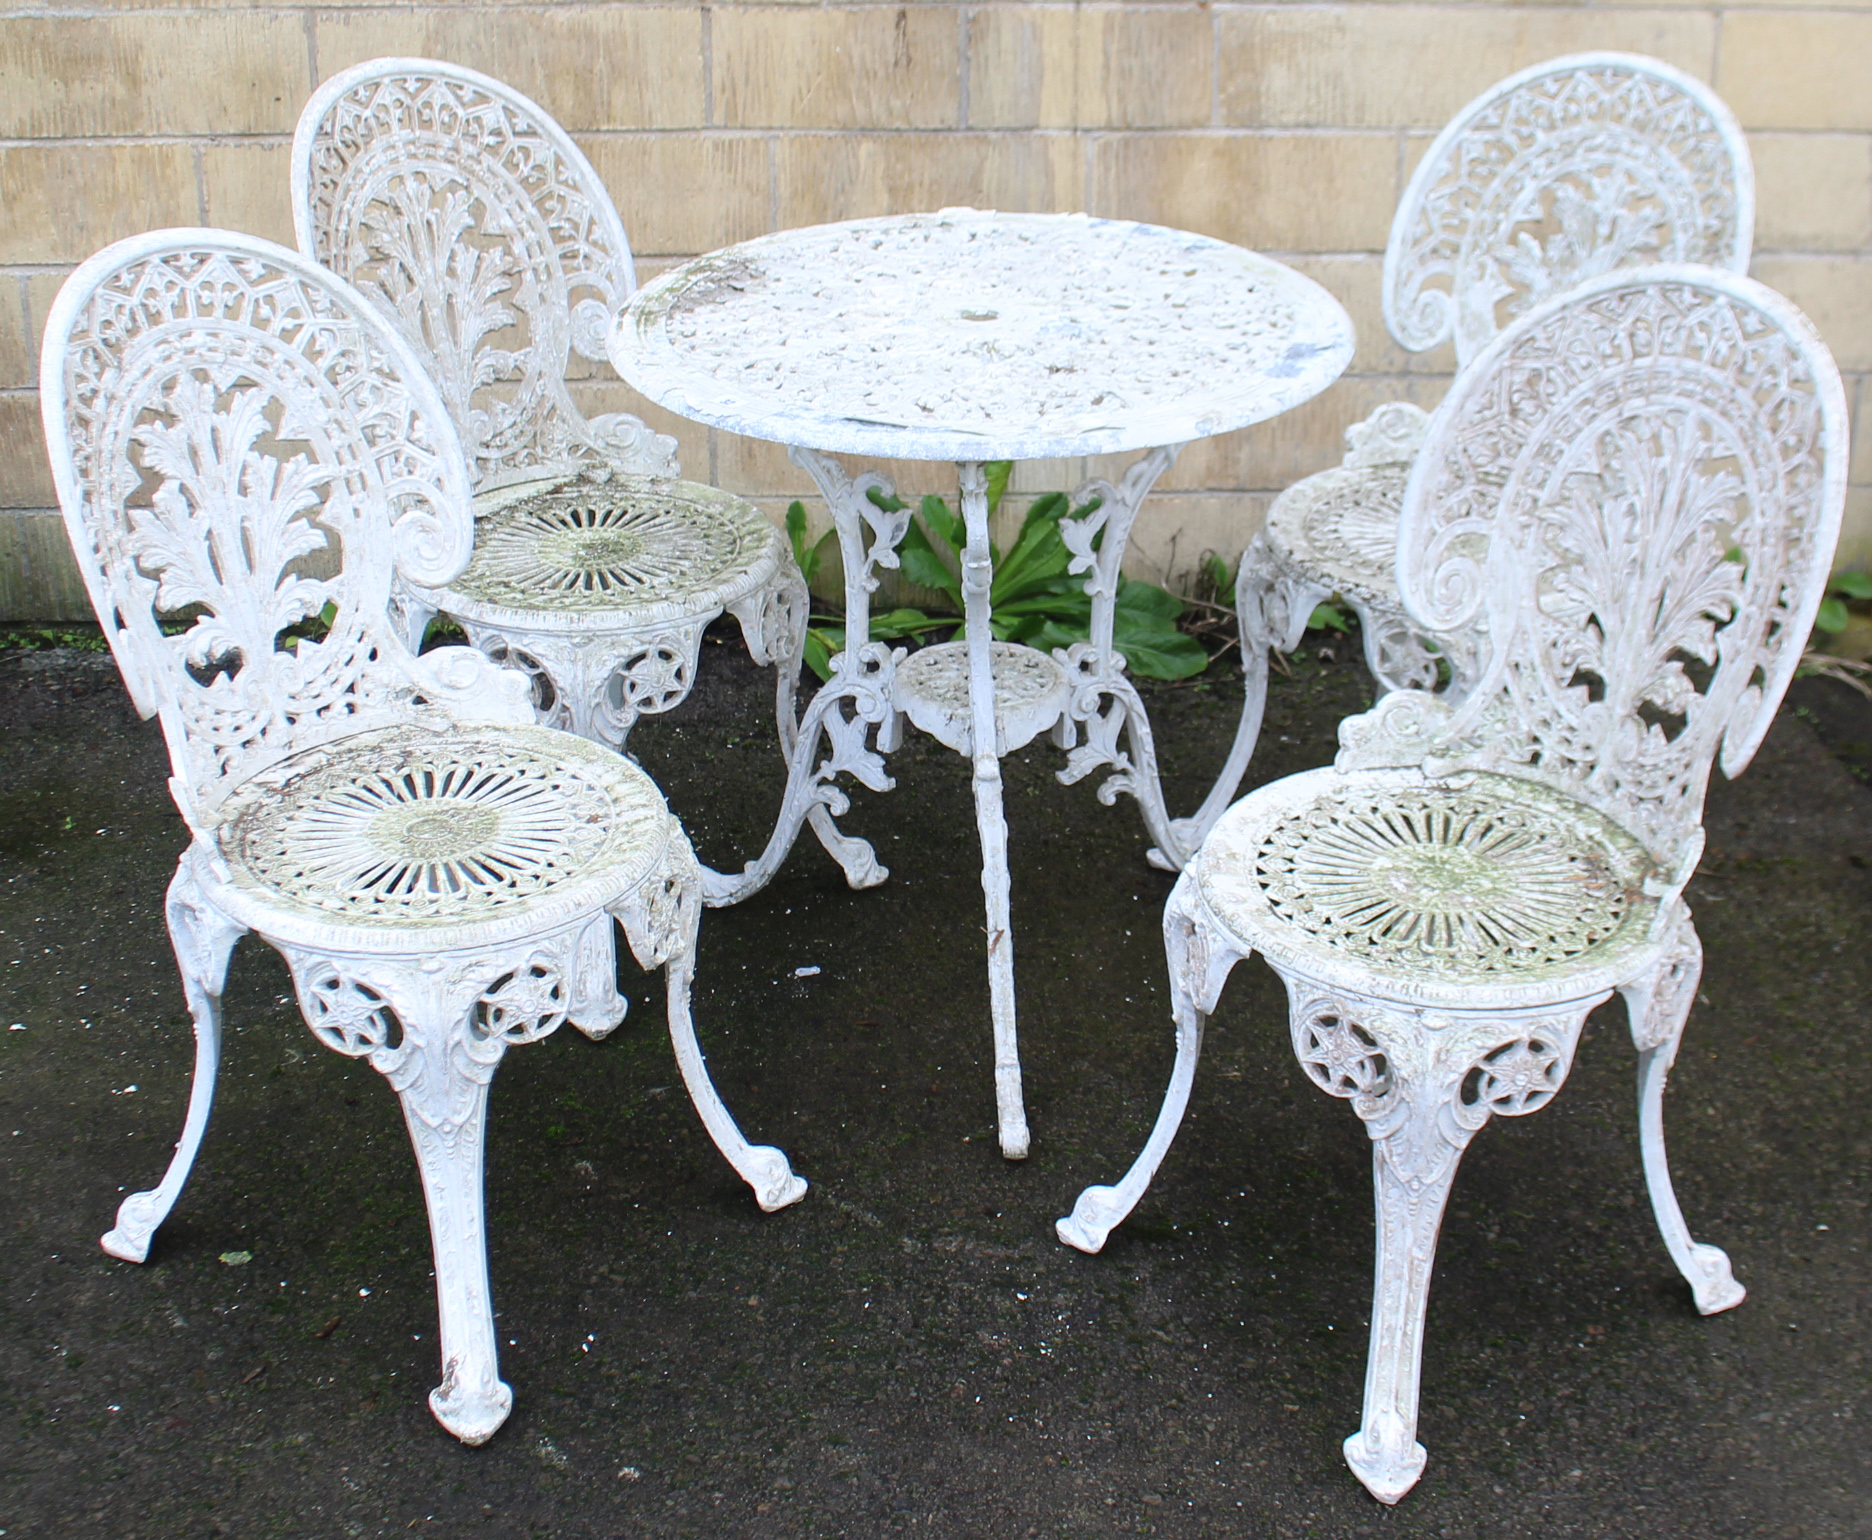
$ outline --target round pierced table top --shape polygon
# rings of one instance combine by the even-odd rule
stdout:
[[[1345,369],[1353,352],[1353,327],[1343,308],[1321,286],[1265,256],[1195,233],[1074,214],[1011,214],[956,209],[788,230],[712,253],[665,273],[638,292],[612,324],[608,353],[621,376],[650,399],[690,419],[785,444],[899,459],[958,460],[1033,459],[1128,451],[1188,441],[1266,420],[1318,394]]]

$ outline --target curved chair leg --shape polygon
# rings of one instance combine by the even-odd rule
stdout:
[[[680,1072],[695,1108],[720,1153],[753,1190],[762,1210],[772,1212],[802,1199],[809,1185],[792,1171],[784,1152],[775,1147],[749,1145],[712,1084],[695,1033],[689,1002],[702,898],[702,872],[685,840],[674,835],[663,872],[647,880],[617,916],[625,928],[635,957],[646,970],[661,966],[665,970],[669,1029]]]
[[[162,1180],[155,1189],[131,1194],[120,1204],[114,1227],[99,1240],[108,1254],[133,1262],[145,1262],[153,1233],[165,1220],[184,1187],[200,1147],[210,1117],[218,1069],[221,1033],[221,998],[232,949],[244,930],[208,904],[195,880],[186,854],[168,889],[166,905],[168,929],[194,1026],[195,1062],[184,1128]]]
[[[809,614],[809,592],[795,571],[782,572],[768,588],[729,608],[740,624],[747,647],[757,663],[776,668],[775,718],[783,757],[791,765],[799,737],[797,686]],[[843,834],[825,803],[814,800],[806,811],[806,819],[823,848],[839,864],[851,889],[860,890],[881,884],[889,872],[879,864],[872,846],[863,839]],[[785,824],[788,815],[784,807],[778,821]]]
[[[1377,1217],[1374,1298],[1361,1428],[1344,1442],[1344,1458],[1359,1480],[1380,1502],[1395,1503],[1417,1483],[1427,1462],[1427,1451],[1416,1439],[1422,1348],[1429,1287],[1442,1215],[1466,1138],[1459,1144],[1446,1141],[1437,1126],[1439,1106],[1418,1108],[1387,1136],[1374,1131],[1373,1164]]]
[[[512,1390],[499,1376],[487,1258],[483,1177],[488,1087],[504,1046],[499,1038],[477,1042],[464,1019],[418,1022],[404,1017],[405,1037],[395,1065],[377,1065],[398,1092],[423,1184],[435,1261],[442,1381],[428,1396],[432,1412],[445,1429],[470,1446],[486,1442],[506,1420],[512,1408]]]
[[[1056,1234],[1062,1242],[1092,1254],[1100,1250],[1113,1229],[1126,1218],[1143,1195],[1174,1138],[1186,1110],[1207,1019],[1233,966],[1245,956],[1205,918],[1205,910],[1187,873],[1176,882],[1166,906],[1163,926],[1174,1022],[1176,1057],[1165,1099],[1146,1145],[1124,1177],[1114,1186],[1093,1186],[1082,1190],[1071,1215],[1056,1223]]]
[[[1190,977],[1195,928],[1193,920],[1173,908],[1165,914],[1165,933],[1175,1034],[1175,1061],[1165,1097],[1147,1142],[1126,1174],[1113,1186],[1092,1185],[1081,1191],[1070,1215],[1055,1222],[1059,1241],[1093,1255],[1101,1250],[1112,1230],[1126,1219],[1148,1187],[1176,1135],[1186,1111],[1201,1048],[1206,1015],[1196,1000],[1203,979]]]
[[[430,1410],[446,1430],[470,1446],[485,1443],[512,1411],[512,1389],[500,1378],[489,1283],[483,1182],[488,1088],[507,1047],[539,1040],[558,1028],[577,997],[576,976],[586,929],[521,943],[512,949],[468,956],[435,953],[421,959],[325,955],[283,946],[307,1026],[322,1043],[345,1056],[367,1059],[398,1094],[422,1182],[430,1229],[436,1286],[442,1379],[429,1395]]]
[[[1564,1082],[1585,1016],[1598,1001],[1579,1002],[1559,1013],[1426,1018],[1407,1007],[1383,1005],[1348,994],[1336,995],[1289,977],[1290,1027],[1297,1056],[1311,1079],[1328,1093],[1351,1101],[1372,1139],[1377,1238],[1374,1296],[1361,1428],[1343,1446],[1348,1465],[1368,1491],[1385,1504],[1396,1503],[1418,1482],[1428,1456],[1416,1438],[1425,1314],[1441,1219],[1462,1153],[1490,1116],[1523,1116],[1546,1104]]]
[[[1328,590],[1301,581],[1275,562],[1264,535],[1257,535],[1245,551],[1238,568],[1235,596],[1244,690],[1240,720],[1227,760],[1197,812],[1170,825],[1184,849],[1193,852],[1233,800],[1254,753],[1263,723],[1268,682],[1270,649],[1290,653],[1298,644],[1315,607],[1330,594]]]
[[[1665,955],[1651,975],[1623,990],[1635,1045],[1639,1049],[1638,1102],[1642,1159],[1655,1217],[1670,1256],[1691,1286],[1697,1310],[1706,1316],[1736,1307],[1747,1297],[1745,1288],[1735,1280],[1728,1256],[1721,1248],[1693,1241],[1674,1192],[1668,1166],[1663,1129],[1663,1101],[1668,1072],[1675,1059],[1702,971],[1702,948],[1687,912],[1679,920]]]

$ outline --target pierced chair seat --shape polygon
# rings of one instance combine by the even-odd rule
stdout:
[[[1283,492],[1269,512],[1265,527],[1270,543],[1299,576],[1318,584],[1331,584],[1349,597],[1394,604],[1398,601],[1395,571],[1397,524],[1410,464],[1404,462],[1361,468],[1336,467],[1306,478]]]
[[[1599,995],[1645,968],[1659,948],[1651,933],[1659,902],[1646,888],[1660,877],[1642,844],[1595,808],[1532,781],[1478,772],[1438,783],[1408,769],[1348,773],[1326,767],[1271,783],[1242,799],[1220,820],[1187,870],[1210,915],[1250,951],[1325,985],[1357,989],[1415,1005],[1462,1009],[1484,988],[1490,1001],[1510,1010]]]
[[[556,622],[617,628],[722,611],[772,581],[786,556],[785,537],[754,505],[720,490],[690,482],[641,477],[579,475],[509,485],[475,499],[476,545],[468,567],[446,590],[435,591],[461,617],[511,625],[551,616]]]
[[[244,784],[224,803],[214,849],[227,874],[212,885],[211,896],[231,917],[272,941],[358,952],[396,953],[483,948],[522,935],[548,933],[617,904],[663,864],[679,829],[654,782],[635,764],[586,740],[548,729],[450,722],[444,731],[410,724],[349,736],[330,746],[303,751]],[[602,1033],[613,1021],[579,1022]]]
[[[467,569],[445,589],[414,589],[420,606],[452,615],[483,652],[532,676],[540,721],[621,748],[639,714],[666,712],[686,697],[692,687],[703,630],[726,610],[738,614],[758,660],[782,663],[804,609],[789,590],[787,574],[794,570],[784,536],[752,504],[711,487],[665,478],[611,473],[602,468],[507,484],[475,499],[476,544]]]
[[[1298,646],[1315,605],[1337,593],[1358,613],[1367,665],[1381,691],[1437,688],[1440,678],[1438,657],[1411,623],[1399,597],[1395,572],[1398,522],[1411,461],[1429,417],[1408,403],[1389,403],[1347,432],[1351,448],[1342,465],[1300,480],[1279,495],[1243,564],[1239,587],[1257,594],[1255,640],[1285,652]]]

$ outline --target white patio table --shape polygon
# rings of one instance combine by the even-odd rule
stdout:
[[[765,853],[740,875],[706,874],[706,898],[732,903],[768,881],[814,806],[844,811],[839,771],[880,792],[891,787],[881,756],[899,746],[904,718],[970,758],[981,845],[999,1132],[1003,1155],[1022,1159],[1029,1147],[1017,1048],[1005,824],[999,758],[1048,730],[1069,755],[1062,782],[1111,767],[1101,801],[1129,791],[1138,801],[1160,865],[1181,869],[1234,786],[1191,819],[1171,820],[1164,806],[1147,715],[1113,647],[1114,608],[1128,535],[1146,494],[1185,442],[1264,421],[1318,394],[1342,372],[1354,351],[1352,322],[1325,289],[1269,258],[1199,234],[1079,215],[1009,214],[955,209],[784,231],[703,256],[645,285],[613,321],[608,353],[621,376],[654,402],[701,423],[784,444],[825,495],[839,539],[846,595],[846,647],[805,712],[790,763],[785,812]],[[1090,640],[1054,654],[992,639],[986,461],[1067,458],[1147,450],[1118,480],[1085,482],[1059,527],[1093,603]],[[961,575],[966,639],[906,653],[869,639],[869,604],[880,567],[893,567],[911,513],[882,509],[868,494],[895,492],[881,474],[849,475],[828,451],[899,460],[955,460],[966,534]],[[887,875],[872,862],[865,886]]]

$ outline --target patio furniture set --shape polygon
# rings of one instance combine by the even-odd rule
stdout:
[[[41,395],[59,497],[96,611],[138,709],[161,720],[192,841],[169,888],[167,918],[197,1038],[187,1123],[160,1185],[125,1199],[104,1249],[140,1262],[187,1179],[211,1110],[229,955],[249,930],[283,953],[312,1033],[382,1072],[400,1097],[428,1202],[442,1331],[436,1419],[473,1445],[506,1420],[486,1262],[482,1159],[488,1086],[504,1052],[570,1024],[598,1039],[619,1025],[615,926],[645,969],[662,968],[680,1073],[713,1141],[769,1211],[806,1193],[781,1150],[748,1144],[709,1080],[688,1008],[700,912],[757,893],[807,827],[858,889],[887,879],[868,844],[839,830],[842,774],[880,793],[907,723],[969,758],[981,849],[1000,1147],[1025,1157],[1001,758],[1045,733],[1066,753],[1063,782],[1109,771],[1100,798],[1134,797],[1157,865],[1180,873],[1165,914],[1176,1058],[1162,1113],[1126,1176],[1082,1192],[1058,1237],[1093,1253],[1138,1202],[1179,1126],[1207,1017],[1234,963],[1260,952],[1287,983],[1295,1053],[1321,1089],[1350,1101],[1373,1139],[1378,1267],[1363,1421],[1345,1457],[1374,1496],[1395,1503],[1425,1466],[1415,1430],[1425,1302],[1441,1215],[1462,1150],[1490,1117],[1531,1113],[1560,1089],[1588,1011],[1621,993],[1637,1044],[1643,1161],[1663,1239],[1705,1314],[1742,1301],[1725,1254],[1690,1238],[1665,1166],[1661,1097],[1701,972],[1684,886],[1697,864],[1710,766],[1739,774],[1767,731],[1822,596],[1843,506],[1846,417],[1838,372],[1808,321],[1746,276],[1753,184],[1741,133],[1707,88],[1654,60],[1602,53],[1556,60],[1501,82],[1444,129],[1408,185],[1385,256],[1385,323],[1407,350],[1456,342],[1457,382],[1434,414],[1396,402],[1349,429],[1346,461],[1287,490],[1242,558],[1236,592],[1246,690],[1233,751],[1195,814],[1169,815],[1147,714],[1112,638],[1120,566],[1147,493],[1185,442],[1265,421],[1326,389],[1352,357],[1352,323],[1324,289],[1268,258],[1195,234],[1087,217],[947,211],[783,232],[694,260],[636,291],[625,229],[590,164],[544,111],[487,76],[431,60],[381,59],[341,73],[311,97],[292,147],[297,251],[222,230],[162,230],[112,245],[71,275],[46,328]],[[728,612],[775,681],[785,800],[767,845],[737,873],[703,868],[655,784],[623,751],[634,723],[689,693],[705,626]],[[566,380],[575,351],[685,418],[784,444],[825,495],[842,552],[847,646],[801,714],[795,698],[809,599],[785,538],[747,501],[679,478],[673,443],[630,416],[583,417]],[[1052,654],[992,639],[986,462],[1138,453],[1122,476],[1081,486],[1059,528],[1092,602],[1089,640]],[[1378,704],[1342,724],[1337,762],[1236,796],[1259,734],[1270,651],[1294,647],[1316,602],[1336,592],[1359,611]],[[961,638],[908,653],[870,637],[868,604],[910,521],[887,478],[832,456],[956,461],[965,531]],[[421,648],[434,616],[451,616],[473,645]]]

